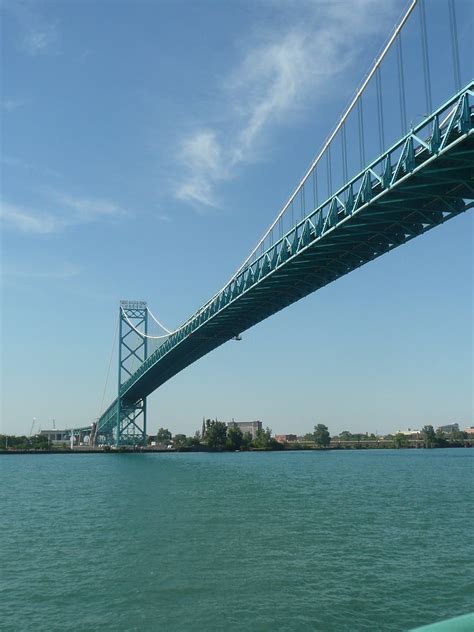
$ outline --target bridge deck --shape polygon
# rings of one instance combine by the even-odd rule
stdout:
[[[233,337],[310,293],[470,208],[474,203],[474,118],[471,105],[474,95],[474,82],[468,86],[423,122],[322,205],[311,213],[273,246],[232,280],[222,292],[203,307],[142,364],[133,376],[122,387],[122,401],[132,403],[145,397],[184,368]],[[103,433],[109,431],[116,417],[116,399],[99,420],[98,426]],[[447,118],[440,129],[439,122]]]

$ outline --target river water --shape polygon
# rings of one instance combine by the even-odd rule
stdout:
[[[1,631],[197,631],[399,631],[473,610],[472,535],[474,496],[474,450],[464,449],[295,452],[280,453],[40,455],[0,456],[0,627]]]

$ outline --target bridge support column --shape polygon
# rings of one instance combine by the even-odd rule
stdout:
[[[126,401],[122,398],[119,403],[117,417],[118,422],[115,435],[115,443],[116,447],[127,445],[146,445],[147,441],[146,426],[146,399],[140,400],[138,402],[130,403]]]
[[[148,311],[146,301],[121,301],[119,319],[119,357],[117,411],[114,441],[116,447],[127,445],[147,445],[146,412],[146,398],[131,402],[122,396],[122,387],[138,368],[147,358]]]

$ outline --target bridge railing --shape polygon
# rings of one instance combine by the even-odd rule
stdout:
[[[362,210],[376,198],[396,185],[423,165],[428,160],[445,152],[461,135],[472,132],[473,126],[474,81],[468,85],[412,129],[388,150],[382,154],[288,231],[242,270],[214,297],[201,308],[158,348],[122,386],[121,393],[125,394],[136,381],[153,365],[178,344],[234,301],[303,250],[316,242],[349,218]]]

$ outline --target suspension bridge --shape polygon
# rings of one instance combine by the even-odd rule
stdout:
[[[168,329],[152,315],[145,301],[122,301],[120,305],[117,396],[94,424],[70,432],[89,434],[91,444],[108,443],[116,446],[146,444],[146,398],[158,387],[204,355],[275,313],[342,276],[473,207],[474,203],[474,80],[462,81],[462,68],[472,63],[472,42],[464,56],[458,41],[458,4],[453,0],[444,0],[446,13],[442,60],[437,46],[429,46],[429,0],[412,0],[334,129],[292,195],[251,253],[223,287],[175,330]],[[436,72],[436,85],[444,84],[445,96],[441,102],[433,105],[432,76]],[[409,101],[424,113],[418,122],[409,121]],[[162,334],[151,335],[151,325],[160,327]],[[417,66],[414,79],[409,81],[409,71]],[[410,37],[418,46],[406,47]]]

